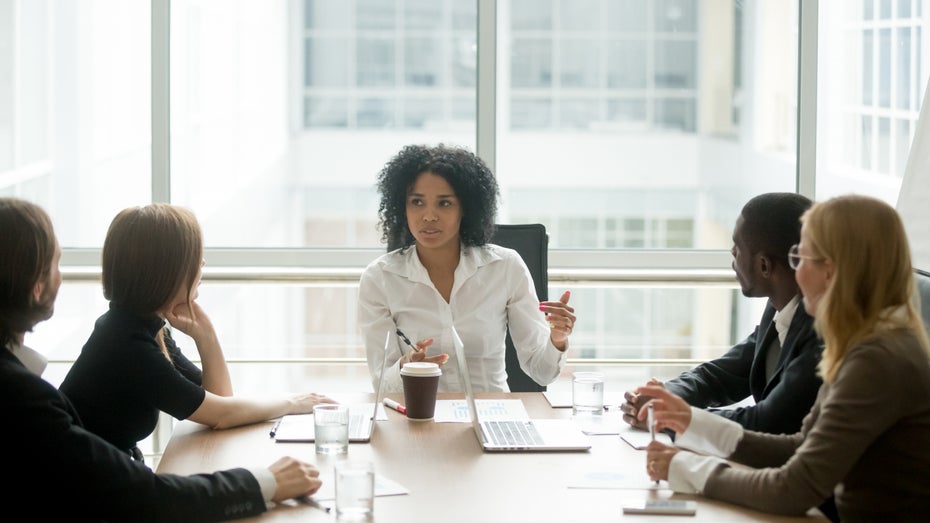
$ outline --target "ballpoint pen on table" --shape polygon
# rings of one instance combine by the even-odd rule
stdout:
[[[304,495],[296,498],[299,502],[303,503],[328,513],[332,510],[330,507],[322,505],[316,500],[308,496]]]
[[[283,419],[278,419],[273,426],[270,431],[270,438],[274,438],[281,424],[282,420]]]
[[[383,401],[384,405],[389,407],[395,410],[400,413],[406,414],[407,410],[405,406],[396,401],[389,398],[384,398]]]
[[[649,429],[651,441],[655,441],[655,433],[654,406],[652,402],[647,405],[647,422]],[[657,486],[660,483],[658,479],[655,482]]]

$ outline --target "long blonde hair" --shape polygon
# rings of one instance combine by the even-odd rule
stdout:
[[[802,216],[804,235],[813,256],[830,261],[834,267],[833,276],[815,311],[815,327],[822,337],[825,346],[819,368],[823,381],[832,382],[848,351],[858,344],[893,329],[909,329],[917,336],[924,350],[930,358],[930,346],[920,315],[915,306],[915,285],[909,245],[902,221],[894,208],[879,200],[867,196],[849,195],[834,198],[815,205]],[[901,306],[905,308],[906,314],[889,316],[888,309]]]

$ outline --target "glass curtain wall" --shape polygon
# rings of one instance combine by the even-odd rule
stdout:
[[[280,390],[353,390],[370,387],[364,365],[319,362],[364,357],[355,323],[355,286],[349,282],[235,283],[210,281],[211,269],[247,264],[238,254],[299,253],[312,263],[348,252],[356,270],[385,250],[376,227],[377,197],[373,185],[380,166],[405,144],[442,142],[476,148],[479,2],[458,0],[178,0],[153,0],[155,6],[170,4],[170,201],[192,208],[203,225],[209,253],[201,300],[218,328],[240,393]],[[717,254],[725,271],[732,226],[744,201],[763,191],[796,191],[799,16],[798,0],[481,0],[495,8],[494,34],[496,65],[495,164],[503,199],[499,222],[544,222],[550,234],[550,271],[569,259],[642,260],[645,268],[673,259],[684,268],[695,255]],[[119,209],[152,201],[152,3],[115,0],[0,0],[0,194],[30,198],[50,210],[68,259],[95,265],[107,226]],[[819,74],[816,197],[851,191],[878,195],[894,203],[926,83],[925,0],[821,0],[818,20]],[[750,332],[764,304],[741,297],[735,285],[601,285],[579,281],[571,285],[580,321],[573,337],[573,357],[593,362],[612,359],[703,358],[713,357]],[[106,306],[97,283],[66,281],[53,319],[39,326],[30,342],[53,359],[50,381],[58,382]],[[679,367],[645,368],[623,379],[678,373]],[[550,295],[561,293],[564,281],[551,280]],[[181,339],[181,345],[196,358],[192,342]]]
[[[151,174],[151,23],[149,2],[128,2],[121,0],[97,0],[82,2],[50,0],[0,0],[0,195],[29,199],[49,210],[63,251],[79,248],[100,249],[111,218],[122,208],[151,202],[150,182]],[[53,360],[44,377],[57,385],[93,328],[93,320],[107,309],[98,284],[66,282],[59,293],[54,319],[39,326],[26,342]]]
[[[923,0],[859,0],[851,2],[820,1],[820,52],[818,83],[818,159],[817,196],[823,198],[851,191],[874,195],[894,204],[897,200],[930,70],[927,45],[922,35],[926,26],[927,1]]]
[[[498,25],[501,31],[498,71],[498,175],[504,182],[507,219],[517,222],[542,222],[549,229],[552,249],[608,249],[620,256],[628,249],[662,250],[729,249],[732,227],[744,202],[756,194],[769,191],[796,191],[797,3],[791,1],[731,2],[603,0],[559,1],[514,0],[500,3]],[[747,335],[758,318],[759,300],[744,300],[735,289],[664,286],[577,289],[572,298],[581,315],[572,342],[584,358],[708,358],[720,354],[739,337]],[[614,369],[634,383],[645,378],[643,369]],[[673,368],[648,370],[660,375],[680,372]]]

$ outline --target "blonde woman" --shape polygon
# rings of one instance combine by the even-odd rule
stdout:
[[[164,203],[124,209],[113,219],[104,243],[102,255],[102,274],[104,295],[110,302],[109,310],[97,320],[93,331],[60,388],[71,400],[87,428],[137,459],[143,459],[136,443],[151,434],[157,423],[159,412],[163,411],[180,420],[187,419],[216,428],[227,428],[274,418],[282,415],[312,412],[314,405],[333,400],[315,393],[283,397],[249,398],[235,397],[223,352],[209,317],[196,301],[203,263],[203,245],[201,229],[193,213],[184,208]],[[201,360],[202,370],[187,359],[172,339],[168,324],[191,337],[195,342]]]
[[[653,442],[647,454],[647,470],[652,480],[666,479],[674,491],[700,494],[774,513],[802,514],[834,493],[841,521],[930,521],[930,345],[917,307],[910,251],[902,222],[893,207],[871,197],[844,195],[813,206],[802,218],[801,240],[789,254],[808,314],[812,314],[825,345],[818,371],[824,381],[815,403],[796,435],[771,435],[749,431],[732,422],[687,406],[681,399],[656,386],[641,387],[638,391],[653,396],[657,429],[672,428],[678,435],[675,448]],[[728,461],[714,456],[721,456],[750,468],[731,467]],[[710,456],[681,451],[684,447]]]

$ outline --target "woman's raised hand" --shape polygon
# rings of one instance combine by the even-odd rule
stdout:
[[[574,308],[568,305],[571,294],[571,290],[566,290],[562,295],[558,301],[550,301],[540,302],[538,309],[546,314],[546,320],[549,324],[550,328],[550,338],[553,344],[561,350],[564,350],[568,337],[572,333],[576,318],[574,314]]]

